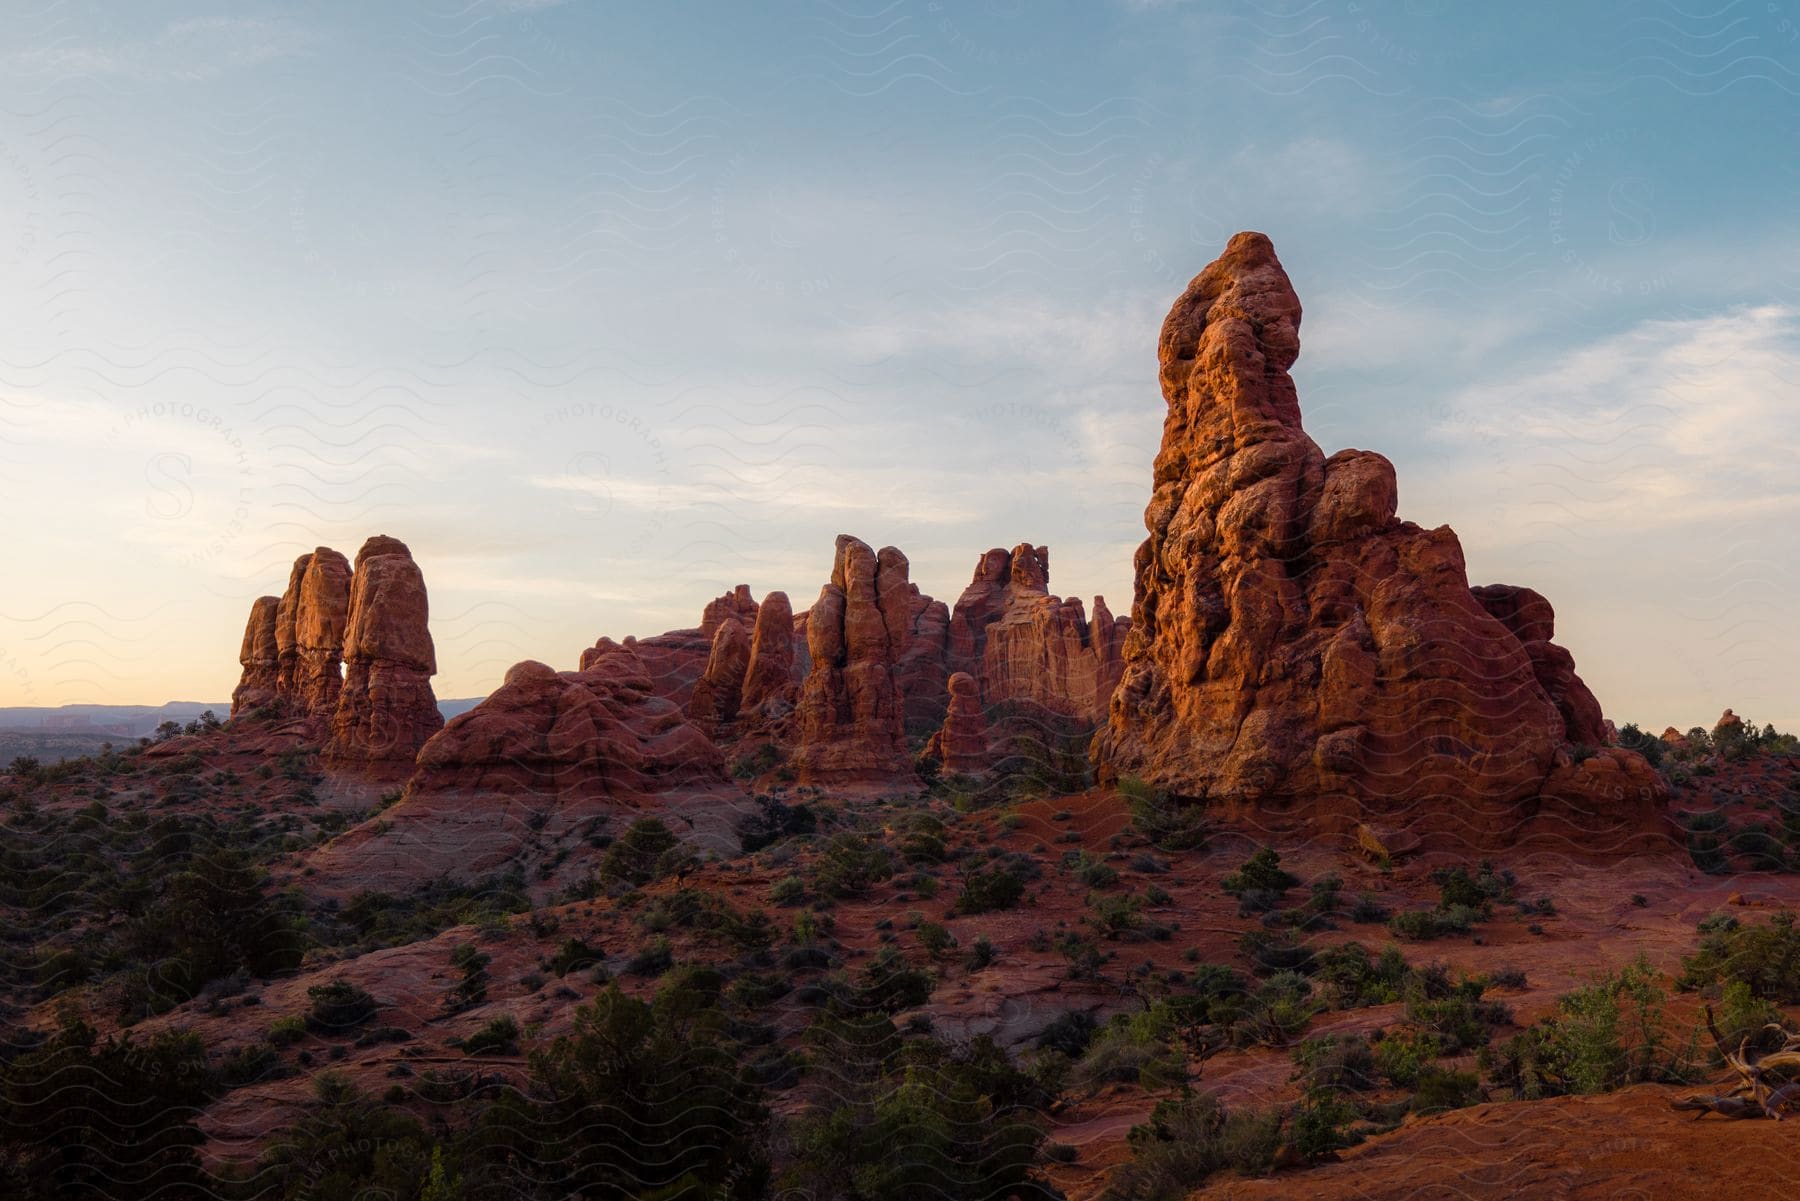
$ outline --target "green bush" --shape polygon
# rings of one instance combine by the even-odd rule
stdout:
[[[895,870],[891,854],[884,845],[873,843],[857,834],[847,831],[834,836],[816,863],[814,882],[819,893],[825,897],[839,899],[867,892],[875,884],[892,878]]]
[[[1480,1082],[1475,1073],[1448,1070],[1431,1065],[1420,1073],[1411,1106],[1413,1112],[1421,1114],[1439,1113],[1472,1105],[1481,1100]]]
[[[965,881],[955,907],[958,912],[970,915],[1012,909],[1024,894],[1024,883],[1013,873],[1003,868],[972,873]]]
[[[1210,828],[1202,805],[1179,802],[1136,776],[1126,776],[1118,782],[1118,791],[1128,801],[1133,827],[1157,848],[1169,853],[1205,849],[1210,835]]]
[[[637,820],[608,848],[599,868],[599,877],[615,884],[639,887],[674,873],[687,857],[677,836],[658,818],[646,817]]]
[[[1560,998],[1556,1012],[1484,1056],[1492,1084],[1518,1098],[1531,1099],[1573,1093],[1600,1093],[1639,1081],[1678,1081],[1686,1078],[1686,1060],[1672,1049],[1666,1037],[1663,1006],[1666,994],[1646,960],[1641,957],[1618,973],[1599,976],[1585,986]]]
[[[1227,874],[1221,881],[1221,889],[1230,894],[1241,894],[1249,891],[1281,893],[1299,884],[1299,878],[1280,868],[1280,854],[1269,848],[1260,848],[1235,872]]]
[[[1405,1030],[1399,1031],[1390,1030],[1378,1041],[1373,1044],[1372,1057],[1377,1071],[1392,1084],[1406,1089],[1415,1086],[1426,1067],[1442,1053],[1442,1043],[1436,1035],[1426,1031]]]
[[[376,1002],[368,992],[344,979],[338,978],[327,983],[309,987],[307,993],[311,1003],[306,1025],[311,1029],[327,1036],[348,1030],[368,1020],[377,1010]]]
[[[470,1141],[479,1159],[515,1175],[523,1168],[535,1194],[610,1198],[711,1196],[744,1201],[762,1195],[768,1182],[768,1115],[761,1090],[750,1080],[729,1037],[730,1023],[703,991],[686,985],[662,990],[649,1002],[634,1000],[613,985],[575,1012],[573,1030],[529,1055],[531,1088],[507,1091],[484,1113]]]
[[[1127,1139],[1133,1158],[1113,1171],[1100,1201],[1180,1201],[1217,1172],[1232,1170],[1248,1175],[1262,1175],[1271,1169],[1281,1145],[1282,1116],[1279,1110],[1226,1109],[1211,1094],[1189,1094],[1157,1103],[1148,1122],[1132,1128]]]
[[[1689,991],[1741,980],[1754,996],[1783,1004],[1800,1004],[1800,927],[1792,910],[1776,913],[1766,925],[1744,926],[1727,916],[1724,923],[1711,919],[1701,927],[1703,936],[1695,954],[1684,959],[1678,987]]]
[[[466,1055],[511,1055],[518,1053],[518,1040],[520,1032],[517,1022],[509,1013],[491,1020],[478,1030],[463,1040],[461,1048]]]

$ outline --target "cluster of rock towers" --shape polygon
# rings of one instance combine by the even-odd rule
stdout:
[[[282,596],[260,596],[253,604],[240,650],[241,677],[232,699],[232,715],[270,708],[323,723],[326,756],[340,761],[407,763],[444,724],[429,680],[436,668],[425,583],[406,545],[394,538],[381,534],[366,540],[353,562],[327,546],[297,558]]]
[[[1643,758],[1613,745],[1599,705],[1557,643],[1550,602],[1527,587],[1470,586],[1456,533],[1400,520],[1394,466],[1374,451],[1324,453],[1304,431],[1291,368],[1299,352],[1300,303],[1266,236],[1244,232],[1189,285],[1162,325],[1158,357],[1166,413],[1128,619],[1049,594],[1049,550],[1028,543],[984,553],[954,606],[927,596],[910,579],[907,555],[842,534],[817,599],[797,613],[784,591],[756,600],[744,585],[707,604],[698,627],[642,639],[600,639],[570,672],[523,662],[484,703],[442,728],[429,682],[435,667],[423,579],[403,543],[372,537],[353,563],[325,547],[297,560],[285,595],[257,600],[245,636],[234,713],[278,702],[328,723],[327,754],[340,760],[419,762],[418,786],[639,796],[723,782],[727,755],[767,743],[799,782],[915,783],[916,747],[952,771],[981,771],[992,763],[987,721],[999,706],[1092,734],[1091,757],[1102,782],[1136,775],[1175,796],[1255,813],[1303,810],[1307,820],[1342,829],[1369,816],[1449,818],[1467,836],[1499,838],[1547,806],[1652,824],[1668,791]]]

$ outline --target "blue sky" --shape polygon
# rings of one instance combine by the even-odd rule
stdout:
[[[950,0],[743,4],[528,2],[93,5],[60,0],[0,29],[0,483],[12,566],[0,591],[0,704],[208,699],[229,693],[244,612],[301,550],[389,532],[410,542],[431,586],[442,695],[479,694],[526,656],[568,666],[593,638],[692,625],[704,600],[741,581],[811,601],[840,530],[906,549],[925,590],[952,600],[986,546],[1050,544],[1053,588],[1125,608],[1163,406],[1154,384],[1155,330],[1172,298],[1238,228],[1271,234],[1307,306],[1298,376],[1309,429],[1325,448],[1377,448],[1398,464],[1403,517],[1459,530],[1474,582],[1527,582],[1557,603],[1560,634],[1612,716],[1652,725],[1709,723],[1726,704],[1755,719],[1800,725],[1796,508],[1800,506],[1800,205],[1800,3],[1519,5]]]

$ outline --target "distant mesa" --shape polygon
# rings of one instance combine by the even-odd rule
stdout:
[[[1136,552],[1134,602],[1121,682],[1092,752],[1104,780],[1136,775],[1174,794],[1262,820],[1288,817],[1349,835],[1364,820],[1448,833],[1479,844],[1512,838],[1541,815],[1545,832],[1603,831],[1626,837],[1664,832],[1667,792],[1660,776],[1635,753],[1608,747],[1600,707],[1553,636],[1551,603],[1530,589],[1501,585],[1471,589],[1455,532],[1400,521],[1394,466],[1376,452],[1348,449],[1327,457],[1305,432],[1290,369],[1299,352],[1300,302],[1266,235],[1242,232],[1187,288],[1167,316],[1159,340],[1160,379],[1167,410],[1145,522],[1149,535]]]

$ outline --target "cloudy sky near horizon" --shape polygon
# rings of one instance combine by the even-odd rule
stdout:
[[[388,532],[410,543],[431,587],[441,697],[482,694],[523,657],[567,665],[594,639],[693,624],[704,601],[739,582],[812,600],[840,531],[905,549],[926,592],[953,600],[985,547],[1047,542],[1054,590],[1129,608],[1130,570],[1163,409],[1153,370],[1157,323],[1179,289],[1241,227],[1270,233],[1307,307],[1297,375],[1309,430],[1325,449],[1376,448],[1397,462],[1404,518],[1458,529],[1474,582],[1526,582],[1555,601],[1562,640],[1612,717],[1653,726],[1709,724],[1721,709],[1800,726],[1800,155],[1800,1],[1471,5],[1442,0],[793,0],[776,4],[462,0],[387,4],[42,0],[0,31],[0,498],[8,515],[0,614],[0,706],[224,698],[246,611],[302,550]]]

